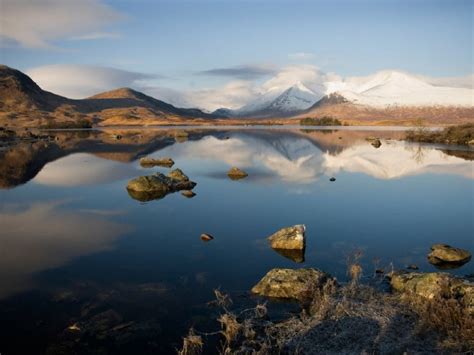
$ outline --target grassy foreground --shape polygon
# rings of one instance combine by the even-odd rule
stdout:
[[[214,304],[221,308],[221,314],[217,319],[221,329],[213,333],[202,333],[192,329],[183,340],[183,347],[177,352],[182,355],[199,354],[204,350],[224,354],[325,354],[331,353],[358,354],[388,353],[392,354],[411,353],[431,354],[436,353],[466,353],[474,349],[474,317],[466,309],[460,300],[449,294],[442,294],[430,299],[408,294],[400,294],[381,291],[379,287],[372,287],[359,283],[361,268],[354,272],[352,266],[352,281],[343,286],[338,286],[336,282],[329,282],[321,289],[310,289],[306,298],[301,302],[302,312],[283,321],[274,322],[269,319],[266,304],[258,304],[253,308],[240,310],[230,309],[232,301],[228,296],[216,290],[216,300]],[[221,342],[218,349],[210,349],[208,343],[210,337],[220,337]],[[378,281],[382,283],[385,277],[380,276]]]

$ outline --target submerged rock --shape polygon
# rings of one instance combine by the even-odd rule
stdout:
[[[315,288],[321,289],[331,277],[329,274],[316,269],[284,269],[276,268],[271,270],[250,290],[255,294],[268,297],[302,300],[306,299]]]
[[[460,266],[470,261],[471,257],[471,253],[468,251],[463,249],[457,248],[444,244],[435,244],[431,247],[431,251],[428,256],[428,259],[430,263],[440,268],[455,268]]]
[[[399,292],[409,294],[414,294],[428,299],[432,299],[436,297],[453,298],[462,299],[469,312],[474,313],[474,284],[468,280],[446,273],[439,272],[427,273],[414,273],[396,272],[391,275],[391,285],[393,289]]]
[[[214,239],[214,237],[209,234],[205,233],[201,234],[200,238],[202,241],[206,241],[206,242]]]
[[[305,247],[305,225],[295,225],[295,226],[283,228],[278,231],[269,237],[267,238],[270,242],[272,248],[277,249],[294,249],[303,250]]]
[[[415,264],[411,264],[406,267],[406,268],[410,270],[417,270],[419,269],[417,265]]]
[[[149,157],[144,157],[140,159],[140,165],[147,168],[157,166],[171,167],[174,165],[174,161],[171,158],[167,157],[158,159],[154,159]]]
[[[248,175],[247,173],[240,169],[235,167],[233,167],[228,171],[227,175],[233,180],[241,179],[247,177]]]
[[[189,180],[189,178],[179,169],[175,169],[168,174],[167,176],[161,173],[157,173],[153,175],[143,176],[133,179],[128,182],[127,189],[131,197],[143,202],[152,200],[162,198],[168,194],[171,193],[182,190],[191,190],[195,187],[196,183]]]

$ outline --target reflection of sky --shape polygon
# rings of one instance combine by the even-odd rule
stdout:
[[[220,162],[230,167],[235,166],[246,169],[262,170],[273,174],[287,182],[310,183],[316,180],[323,174],[332,175],[341,171],[363,173],[378,179],[390,179],[427,173],[453,174],[473,179],[473,163],[454,156],[449,156],[438,150],[430,148],[419,148],[400,142],[384,142],[381,148],[376,149],[366,142],[360,143],[344,150],[336,155],[324,153],[309,140],[288,136],[276,136],[260,137],[242,134],[226,140],[220,140],[211,136],[206,137],[198,141],[190,141],[166,148],[157,154],[163,156],[169,156],[191,160],[198,160],[201,168],[206,161],[215,163]]]
[[[30,277],[35,273],[60,266],[77,257],[105,250],[110,249],[117,238],[128,230],[126,226],[105,219],[103,214],[95,211],[76,211],[64,209],[68,203],[56,201],[54,202],[40,202],[23,205],[8,204],[0,207],[0,223],[1,227],[0,242],[0,299],[22,289],[30,287],[31,281]]]
[[[126,178],[131,178],[137,174],[136,169],[131,165],[118,162],[97,157],[93,155],[84,153],[79,153],[70,155],[47,164],[34,179],[34,182],[45,185],[56,186],[75,186],[96,184],[114,181]]]

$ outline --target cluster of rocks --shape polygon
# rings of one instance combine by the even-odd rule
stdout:
[[[130,180],[127,185],[127,190],[130,196],[135,199],[144,202],[157,199],[160,199],[173,192],[185,190],[191,190],[196,186],[196,182],[191,181],[179,168],[171,171],[166,175],[159,173],[147,176],[143,176]]]
[[[400,271],[387,274],[393,291],[423,297],[430,299],[440,296],[461,299],[469,312],[474,314],[474,285],[471,281],[445,273],[439,272],[425,273]],[[322,289],[328,282],[337,287],[337,281],[328,274],[318,269],[308,268],[292,269],[276,268],[269,271],[251,290],[256,295],[275,298],[292,299],[302,301],[317,289]],[[298,262],[304,261],[305,238],[305,225],[296,225],[284,228],[271,235],[268,239],[272,248],[282,255]],[[427,259],[437,266],[455,265],[459,266],[470,260],[471,254],[466,250],[449,246],[445,244],[434,244]],[[408,269],[415,270],[419,268],[415,265],[410,265]],[[299,255],[299,257],[291,257],[291,255]],[[291,254],[299,251],[300,254]],[[378,273],[383,275],[383,270]]]

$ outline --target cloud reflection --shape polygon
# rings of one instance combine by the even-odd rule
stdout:
[[[0,210],[0,224],[2,228],[0,232],[0,298],[6,297],[14,293],[31,287],[33,283],[32,278],[33,274],[63,265],[75,258],[80,256],[110,249],[117,238],[127,232],[129,228],[125,225],[108,220],[95,213],[82,212],[66,209],[66,203],[57,201],[32,203],[26,207],[12,204],[3,206]]]

